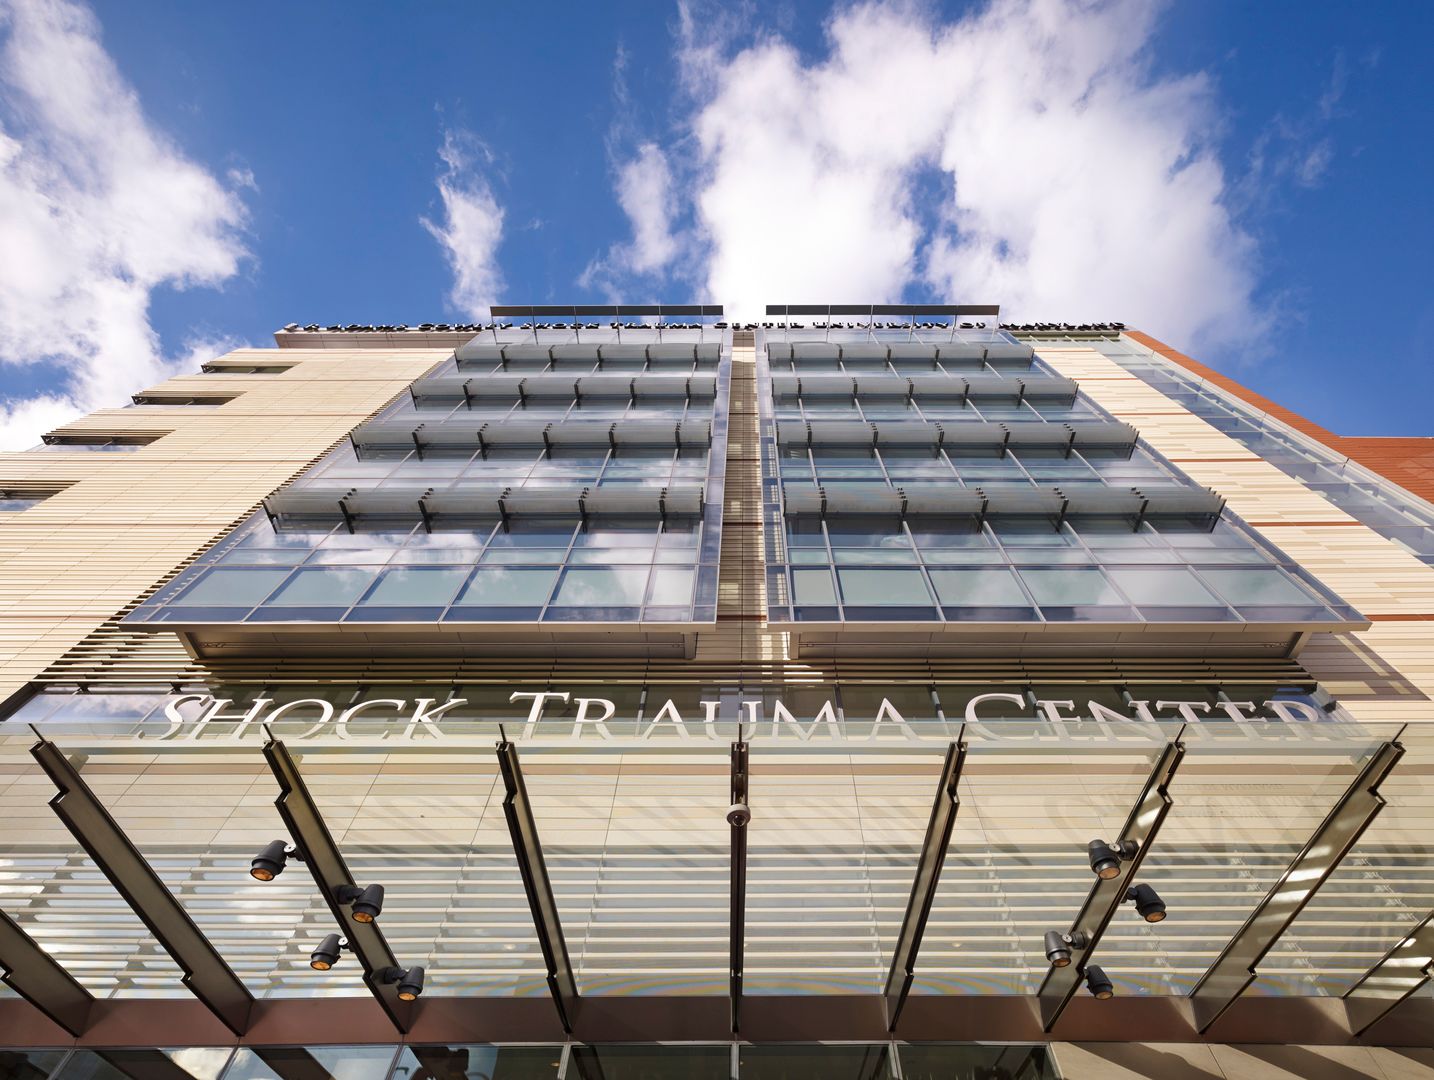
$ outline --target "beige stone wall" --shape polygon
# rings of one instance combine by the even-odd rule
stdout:
[[[133,600],[191,558],[260,501],[447,354],[440,350],[393,351],[238,350],[224,359],[255,364],[294,363],[292,369],[276,374],[199,374],[176,377],[153,389],[187,395],[239,393],[235,399],[217,407],[162,405],[103,410],[69,424],[61,431],[116,434],[163,433],[163,438],[135,450],[114,452],[40,450],[0,454],[0,490],[11,484],[32,488],[63,487],[60,492],[24,512],[0,514],[0,701],[25,684]]]

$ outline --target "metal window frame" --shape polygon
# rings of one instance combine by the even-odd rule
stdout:
[[[180,981],[236,1035],[243,1036],[249,1027],[254,997],[91,790],[61,749],[37,732],[38,741],[30,752],[59,790],[48,804],[121,896],[184,973]]]
[[[936,893],[960,804],[958,786],[968,747],[964,739],[965,723],[958,730],[957,738],[948,746],[910,894],[883,991],[888,1030],[894,1033],[915,977],[915,966]]]
[[[1050,1032],[1077,991],[1103,934],[1125,898],[1126,892],[1173,804],[1167,789],[1185,754],[1183,725],[1158,756],[1140,796],[1126,820],[1116,841],[1116,846],[1132,840],[1136,845],[1132,858],[1120,862],[1120,871],[1114,878],[1096,880],[1069,930],[1070,936],[1084,935],[1086,942],[1080,949],[1072,947],[1073,961],[1065,967],[1050,967],[1037,992],[1043,1030]]]
[[[1380,744],[1304,846],[1188,995],[1193,1007],[1196,1029],[1203,1035],[1257,979],[1257,966],[1339,865],[1386,803],[1377,789],[1406,752],[1398,740],[1403,728],[1390,740]]]

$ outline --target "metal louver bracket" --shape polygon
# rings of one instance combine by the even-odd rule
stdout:
[[[1377,789],[1405,753],[1397,737],[1379,746],[1300,852],[1188,995],[1193,1004],[1198,1032],[1205,1033],[1258,977],[1255,969],[1350,850],[1386,803]]]
[[[385,971],[399,966],[376,920],[364,922],[354,919],[351,910],[337,900],[339,887],[357,885],[287,747],[271,734],[263,749],[264,755],[278,783],[280,792],[274,803],[304,863],[354,955],[363,967],[365,984],[387,1014],[397,1030],[406,1034],[411,1025],[415,1004],[399,999],[397,984],[384,981],[378,976]]]
[[[522,773],[516,748],[504,735],[495,749],[506,793],[503,808],[546,968],[546,980],[563,1029],[570,1035],[580,1000],[552,888],[543,855],[535,818]]]
[[[181,982],[235,1034],[243,1036],[248,1027],[254,998],[115,821],[57,746],[41,736],[30,752],[59,790],[48,804],[159,943],[184,973]]]
[[[943,361],[962,361],[966,362],[983,360],[988,354],[987,346],[979,343],[957,342],[941,343],[937,348],[938,358]]]
[[[730,1029],[734,1034],[739,1031],[744,975],[746,895],[748,842],[747,831],[751,815],[749,797],[749,747],[739,728],[739,739],[731,745],[730,778],[730,804],[727,816],[730,828],[729,979],[729,1013]]]
[[[937,353],[936,346],[913,342],[893,343],[888,348],[889,359],[893,361],[935,361]]]
[[[937,889],[960,803],[958,785],[967,750],[963,727],[948,748],[922,846],[912,887],[883,991],[888,1031],[894,1033],[914,978],[916,962]]]
[[[93,996],[81,985],[4,912],[0,911],[0,976],[0,980],[57,1024],[76,1037],[82,1036],[88,1026]]]
[[[1430,913],[1406,935],[1345,993],[1344,997],[1352,1031],[1360,1036],[1402,1002],[1414,994],[1434,976],[1434,913]]]
[[[1127,891],[1172,805],[1168,787],[1184,756],[1185,746],[1181,740],[1184,725],[1161,750],[1143,789],[1114,843],[1117,848],[1132,844],[1133,857],[1119,862],[1119,872],[1111,878],[1097,877],[1069,932],[1070,939],[1084,940],[1084,945],[1072,950],[1077,954],[1067,966],[1049,968],[1037,993],[1044,1031],[1050,1032],[1083,980],[1085,972],[1106,928],[1123,901]]]

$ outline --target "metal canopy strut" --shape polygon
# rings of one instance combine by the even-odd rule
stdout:
[[[1434,913],[1430,913],[1405,936],[1344,995],[1352,1032],[1361,1035],[1400,1003],[1411,996],[1434,976]]]
[[[915,965],[928,919],[934,900],[959,807],[958,785],[967,750],[963,725],[956,739],[948,748],[921,851],[911,892],[883,992],[888,1030],[894,1032],[914,979]]]
[[[399,965],[376,921],[361,922],[353,918],[351,909],[338,901],[338,889],[357,885],[287,747],[271,735],[262,750],[281,789],[275,805],[302,859],[364,972],[364,983],[383,1008],[398,1031],[407,1034],[412,1023],[414,1004],[399,999],[397,984],[381,981],[379,974]]]
[[[0,910],[0,979],[57,1024],[76,1037],[84,1035],[94,997],[46,952],[7,914]]]
[[[497,747],[498,761],[506,791],[503,807],[546,968],[546,980],[563,1029],[570,1035],[579,1003],[579,995],[540,841],[534,815],[522,774],[516,747],[505,736]]]
[[[100,802],[59,748],[41,736],[30,752],[59,789],[49,805],[126,902],[184,973],[181,982],[236,1035],[246,1034],[254,998]]]
[[[1120,905],[1172,804],[1167,789],[1185,753],[1183,726],[1158,757],[1139,799],[1127,819],[1115,843],[1116,848],[1133,841],[1133,856],[1119,863],[1119,873],[1110,878],[1097,878],[1069,931],[1072,938],[1084,937],[1085,945],[1072,948],[1073,961],[1064,967],[1050,967],[1037,993],[1044,1031],[1050,1032],[1079,986],[1102,935]]]
[[[746,889],[747,873],[747,826],[750,819],[748,758],[749,746],[739,731],[739,740],[731,744],[731,806],[727,815],[730,827],[729,981],[729,1018],[731,1032],[736,1033],[739,1029],[744,971]]]
[[[1397,737],[1381,744],[1306,844],[1188,996],[1193,1001],[1197,1031],[1205,1032],[1257,978],[1256,967],[1344,858],[1386,802],[1377,790],[1405,752]]]

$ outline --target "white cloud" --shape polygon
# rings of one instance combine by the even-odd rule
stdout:
[[[997,0],[957,21],[937,22],[926,7],[892,0],[836,9],[826,28],[826,48],[813,59],[775,33],[696,33],[708,16],[681,6],[677,36],[688,109],[684,127],[694,164],[675,178],[680,198],[650,235],[695,256],[699,299],[723,302],[741,318],[770,302],[897,301],[906,290],[959,302],[1001,302],[1004,316],[1060,320],[1121,319],[1192,346],[1255,336],[1263,320],[1253,295],[1257,282],[1256,246],[1225,205],[1229,184],[1212,145],[1218,123],[1207,79],[1152,77],[1147,58],[1158,9],[1144,0]],[[632,250],[641,249],[642,226],[635,217]]]
[[[583,287],[596,286],[615,294],[614,282],[636,275],[651,275],[666,269],[680,253],[680,241],[674,230],[674,217],[677,211],[672,172],[666,155],[656,143],[648,142],[640,146],[634,156],[617,167],[615,187],[619,203],[628,219],[632,233],[631,241],[613,246],[605,257],[589,264],[578,280]]]
[[[148,317],[150,294],[157,287],[217,286],[235,274],[247,253],[241,236],[246,214],[241,200],[150,124],[136,95],[100,44],[98,23],[87,9],[63,0],[0,0],[0,202],[0,363],[41,365],[56,388],[28,399],[0,401],[0,449],[33,446],[42,432],[85,411],[123,403],[133,391],[171,376],[182,362],[167,358]]]
[[[504,210],[500,206],[486,177],[478,171],[478,157],[491,166],[492,158],[484,146],[472,136],[449,131],[438,154],[444,166],[437,183],[443,206],[442,220],[421,219],[422,225],[442,246],[455,278],[448,302],[473,320],[486,320],[505,283],[496,258],[503,235]]]

